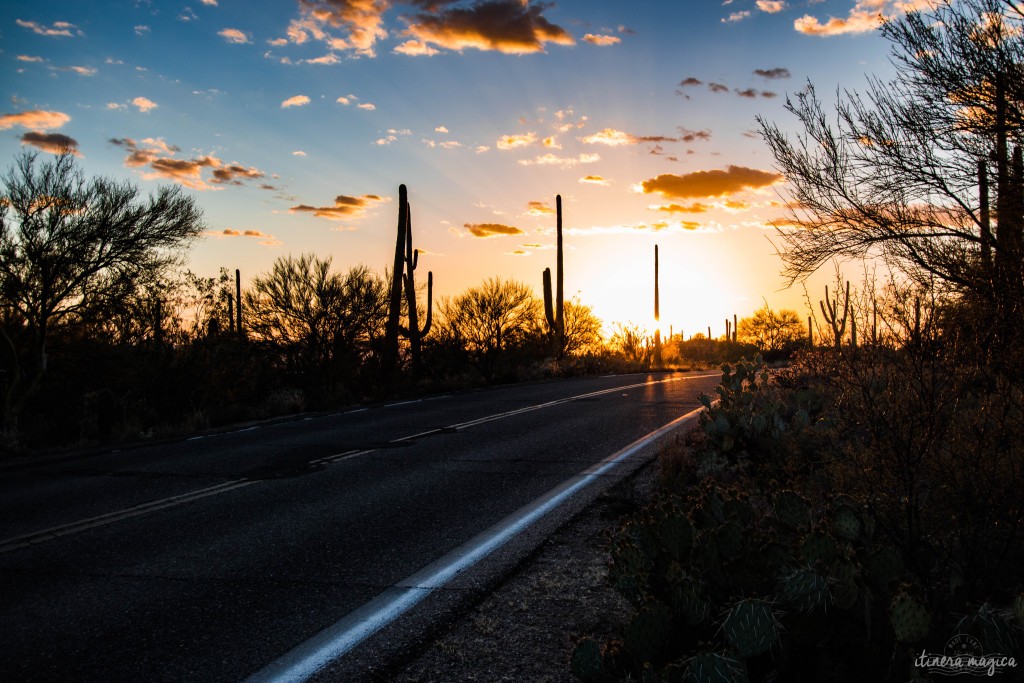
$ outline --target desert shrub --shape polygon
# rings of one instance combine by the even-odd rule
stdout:
[[[1019,569],[1024,561],[1021,479],[1024,462],[1024,396],[1019,383],[997,370],[953,356],[940,343],[899,349],[845,349],[801,354],[788,369],[769,373],[760,360],[725,366],[714,404],[708,396],[699,429],[662,458],[665,475],[654,501],[609,532],[609,580],[637,609],[619,639],[601,643],[584,637],[573,652],[573,671],[583,680],[906,680],[915,674],[914,658],[923,651],[941,653],[948,639],[959,632],[975,636],[988,650],[1022,660],[1024,614]]]

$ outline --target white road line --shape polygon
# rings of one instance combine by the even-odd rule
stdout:
[[[0,541],[0,554],[62,537],[72,535],[90,529],[103,526],[134,517],[176,506],[250,485],[257,481],[244,479],[226,482],[200,490],[144,503],[132,507],[61,525]]]
[[[649,444],[697,416],[704,409],[698,408],[659,428],[564,482],[439,559],[391,587],[364,605],[251,676],[246,683],[278,683],[306,681],[333,661],[345,655],[364,640],[394,621],[437,589],[503,545],[586,486]]]
[[[184,504],[260,482],[260,480],[238,479],[188,493],[147,502],[128,508],[10,538],[0,540],[0,554],[9,552],[116,522]],[[390,443],[409,441],[446,430],[460,430],[517,415],[577,400],[611,393],[626,389],[711,376],[706,374],[683,377],[676,377],[601,390],[550,401],[484,417],[474,420],[394,439]],[[325,465],[371,453],[379,449],[365,449],[343,452],[311,461],[310,465]],[[231,432],[239,433],[257,430],[259,425]],[[365,408],[350,412],[365,412]]]

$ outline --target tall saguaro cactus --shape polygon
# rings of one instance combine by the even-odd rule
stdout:
[[[659,258],[658,245],[655,243],[654,254],[654,319],[657,324],[660,320],[660,303],[659,280]],[[654,335],[654,362],[655,366],[659,366],[663,365],[662,347],[660,333],[660,328],[656,325]]]
[[[838,297],[833,301],[829,299],[828,285],[825,289],[826,300],[819,302],[824,318],[831,328],[833,333],[834,344],[837,349],[841,346],[842,339],[846,329],[847,322],[851,308],[850,297],[850,283],[847,281],[841,316],[839,314],[839,304]]]
[[[406,245],[406,235],[408,203],[406,185],[400,184],[399,190],[397,233],[390,287],[388,316],[385,326],[385,331],[382,362],[384,372],[389,375],[397,370],[398,360],[404,262],[404,253]]]
[[[432,272],[428,270],[427,291],[427,302],[426,317],[422,330],[419,326],[416,287],[415,283],[414,272],[418,265],[419,249],[413,249],[411,211],[411,207],[407,202],[405,210],[406,223],[405,228],[405,246],[404,261],[405,271],[403,279],[406,295],[408,323],[408,328],[400,328],[401,333],[409,340],[414,372],[419,370],[421,341],[429,332],[432,322]]]
[[[399,187],[399,209],[395,250],[389,295],[389,309],[386,323],[383,353],[383,366],[386,374],[393,376],[398,367],[400,334],[409,340],[414,370],[419,370],[421,341],[429,332],[432,322],[432,272],[428,272],[426,319],[421,329],[419,323],[414,272],[418,265],[419,250],[413,248],[411,210],[406,186],[402,183]],[[408,326],[401,326],[401,312],[404,288],[407,310]]]
[[[235,273],[236,287],[236,312],[237,320],[236,331],[240,337],[244,335],[242,308],[242,302],[240,278],[240,270],[236,269]]]
[[[546,268],[543,273],[543,285],[545,316],[549,330],[554,340],[557,356],[561,356],[564,350],[565,321],[564,316],[564,296],[562,206],[561,195],[556,195],[556,245],[557,249],[556,262],[556,289],[553,301],[550,268]]]

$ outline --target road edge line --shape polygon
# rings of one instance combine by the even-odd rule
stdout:
[[[656,443],[682,425],[695,419],[705,409],[701,406],[658,428],[568,479],[433,562],[385,590],[374,598],[247,678],[247,683],[273,682],[278,683],[306,681],[331,663],[341,658],[365,640],[396,620],[432,593],[501,547],[584,488],[641,450]]]

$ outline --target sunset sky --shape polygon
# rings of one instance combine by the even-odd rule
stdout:
[[[4,103],[0,109],[0,156],[6,169],[24,145],[52,152],[61,143],[73,145],[87,174],[131,179],[147,192],[164,183],[180,183],[193,192],[207,219],[207,235],[190,251],[190,269],[213,276],[220,266],[242,269],[243,280],[268,269],[276,257],[290,253],[331,254],[340,269],[362,262],[382,272],[393,256],[398,184],[408,185],[421,272],[434,271],[435,298],[456,294],[492,276],[522,280],[540,293],[542,270],[554,264],[554,195],[564,197],[566,296],[577,296],[604,320],[648,324],[652,316],[653,246],[660,244],[662,326],[722,333],[725,316],[747,316],[764,302],[806,313],[802,289],[783,290],[769,222],[781,216],[786,187],[757,131],[756,114],[797,130],[783,103],[809,81],[830,101],[838,88],[863,89],[866,75],[891,76],[888,45],[875,32],[879,15],[894,16],[912,4],[891,0],[406,0],[85,0],[51,3],[6,0],[0,32]],[[809,284],[815,302],[832,273],[824,273]]]

